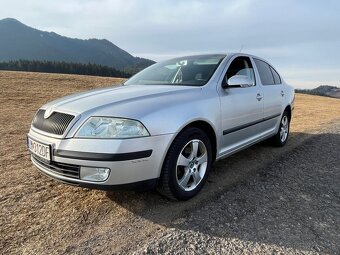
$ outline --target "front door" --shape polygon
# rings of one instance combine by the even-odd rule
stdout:
[[[247,57],[236,57],[230,64],[224,76],[224,81],[227,82],[233,75],[245,75],[253,82],[252,86],[245,87],[233,86],[228,87],[222,90],[220,98],[221,104],[221,122],[223,134],[220,155],[224,155],[240,149],[251,142],[256,139],[261,132],[261,128],[263,117],[263,94],[262,87],[256,83],[253,66],[251,60]]]

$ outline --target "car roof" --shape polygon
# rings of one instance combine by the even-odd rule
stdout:
[[[225,53],[217,53],[201,54],[196,54],[180,56],[171,59],[183,58],[190,57],[205,57],[211,56],[211,57],[215,56],[219,56],[224,57],[229,56],[240,55],[254,57],[258,58],[258,57],[247,53],[239,52],[229,52]]]
[[[197,57],[210,57],[208,56],[215,57],[213,56],[218,57],[224,58],[222,59],[228,58],[228,59],[234,56],[245,56],[255,58],[263,61],[267,63],[272,66],[268,61],[262,58],[251,54],[240,52],[229,52],[225,53],[217,53],[201,54],[197,54],[182,56],[180,56],[173,58],[167,60],[173,60],[186,58]],[[162,62],[161,60],[160,62]]]

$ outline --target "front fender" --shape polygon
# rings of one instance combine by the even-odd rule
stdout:
[[[217,134],[220,128],[220,103],[217,95],[213,96],[203,98],[184,101],[182,103],[170,104],[165,107],[158,108],[151,112],[141,118],[142,123],[144,124],[149,131],[151,135],[156,135],[171,134],[180,132],[184,127],[191,123],[195,121],[204,121],[210,124],[213,128],[216,134]]]

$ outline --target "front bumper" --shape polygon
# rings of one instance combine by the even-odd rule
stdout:
[[[51,162],[46,162],[33,154],[31,158],[33,163],[41,172],[50,177],[65,183],[86,187],[106,190],[124,187],[144,186],[154,185],[159,177],[161,170],[163,161],[174,134],[163,135],[128,139],[89,139],[79,138],[59,139],[46,136],[31,130],[27,136],[41,143],[51,145]],[[93,167],[110,168],[110,173],[106,181],[98,182],[82,180],[80,177],[81,166]]]

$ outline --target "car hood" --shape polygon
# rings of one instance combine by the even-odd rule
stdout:
[[[66,112],[77,114],[95,113],[106,115],[113,114],[122,116],[128,110],[123,108],[128,106],[129,108],[128,112],[131,112],[131,108],[132,106],[135,110],[144,105],[148,105],[153,102],[157,101],[159,104],[164,98],[162,97],[176,97],[176,95],[199,89],[197,87],[166,85],[130,85],[126,86],[122,86],[93,90],[68,96],[53,101],[43,106],[43,108],[51,108],[55,111]],[[127,117],[134,117],[132,116],[124,116]]]

